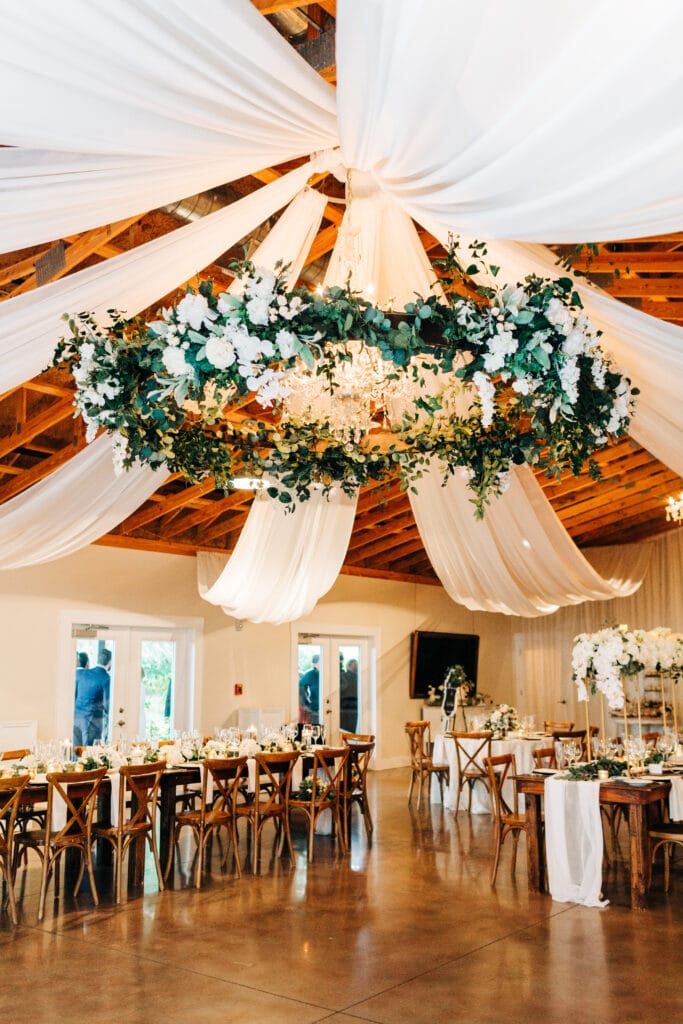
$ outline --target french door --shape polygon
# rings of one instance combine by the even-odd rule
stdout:
[[[72,663],[76,667],[71,699],[74,744],[91,742],[98,739],[104,742],[119,742],[125,738],[138,738],[152,741],[172,736],[175,730],[188,730],[192,723],[192,695],[193,631],[186,629],[153,629],[138,627],[109,627],[74,624],[72,628]]]
[[[374,677],[373,648],[369,638],[360,636],[331,636],[306,634],[299,634],[297,643],[296,690],[293,696],[293,707],[298,709],[298,721],[323,726],[328,742],[337,743],[341,732],[372,732],[372,681]]]

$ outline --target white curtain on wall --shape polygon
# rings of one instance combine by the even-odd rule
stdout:
[[[649,553],[649,568],[641,588],[633,595],[608,601],[598,601],[561,609],[554,615],[535,620],[519,620],[515,635],[516,664],[515,672],[518,691],[524,693],[524,711],[543,717],[581,719],[581,728],[585,719],[585,707],[576,701],[576,688],[571,681],[572,638],[581,632],[592,632],[613,623],[626,623],[632,628],[650,629],[662,625],[683,633],[683,528],[641,545],[630,545],[618,548],[589,549],[585,552],[599,571],[605,571],[609,563],[615,576],[628,572],[628,564],[641,549]],[[599,724],[599,706],[596,700],[591,700],[591,723]],[[555,702],[561,695],[566,701],[567,716],[561,714]]]

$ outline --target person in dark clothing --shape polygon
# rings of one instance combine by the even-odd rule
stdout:
[[[76,672],[73,740],[74,746],[90,746],[96,739],[105,740],[107,731],[111,681],[110,670],[112,655],[108,649],[103,648],[98,655],[98,664],[95,668],[79,667]]]
[[[346,669],[340,673],[340,727],[344,732],[357,732],[358,712],[358,663],[356,659],[350,659],[347,664]]]
[[[311,668],[300,676],[299,689],[300,721],[309,724],[319,724],[319,694],[320,680],[319,665],[320,657],[317,653],[311,657]]]

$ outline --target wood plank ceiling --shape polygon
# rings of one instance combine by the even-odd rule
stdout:
[[[678,526],[664,522],[666,496],[683,490],[683,481],[628,437],[598,454],[604,480],[597,484],[586,475],[552,480],[540,476],[538,481],[567,530],[581,547],[639,541]],[[24,293],[64,275],[105,260],[177,228],[188,220],[231,202],[285,172],[297,162],[261,171],[196,197],[113,224],[0,257],[0,300]],[[53,472],[85,446],[80,420],[73,419],[71,378],[63,371],[51,370],[0,397],[0,505]],[[253,498],[250,492],[239,491],[226,495],[215,490],[210,481],[191,487],[179,478],[170,478],[144,505],[98,543],[191,555],[200,549],[230,552],[234,547]],[[600,243],[594,253],[575,261],[575,266],[621,301],[669,322],[683,324],[683,232],[655,238]],[[370,485],[363,490],[344,568],[345,573],[430,583],[437,582],[419,537],[406,496],[395,481],[388,489]],[[251,0],[254,5],[331,84],[337,80],[333,57],[335,0],[305,5],[292,0]],[[342,216],[339,205],[328,203],[321,228],[308,257],[302,279],[310,285],[320,280]],[[203,272],[224,286],[230,281],[227,264],[260,238],[246,239]],[[325,194],[339,197],[341,186],[329,176],[317,184]],[[433,237],[420,233],[431,259],[443,254]],[[558,254],[566,255],[571,247],[554,246]],[[58,270],[51,269],[50,260],[56,253]]]

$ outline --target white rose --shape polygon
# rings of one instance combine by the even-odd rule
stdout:
[[[249,300],[246,304],[246,312],[251,322],[256,325],[267,325],[269,321],[269,305],[267,299],[255,297]]]
[[[277,334],[275,340],[280,352],[281,356],[286,359],[290,358],[296,354],[298,347],[298,340],[292,332],[282,329]]]
[[[172,347],[168,346],[164,351],[162,355],[162,360],[166,369],[171,376],[182,376],[191,372],[191,367],[186,361],[184,351],[177,347]]]
[[[561,333],[568,334],[573,326],[574,319],[571,313],[563,303],[558,298],[551,298],[543,312],[548,322],[558,327]]]
[[[256,268],[254,277],[249,280],[245,289],[251,297],[265,299],[268,303],[272,299],[276,281],[275,275],[269,270],[262,268]]]
[[[211,336],[207,341],[206,346],[206,358],[212,365],[218,369],[226,369],[234,363],[235,359],[235,351],[234,347],[228,339],[224,337]]]
[[[194,331],[199,331],[204,323],[208,324],[217,318],[217,313],[210,309],[207,299],[203,295],[197,294],[189,293],[178,303],[177,310],[177,314],[178,320],[189,325]]]
[[[80,352],[82,362],[83,361],[90,361],[95,353],[95,345],[89,342],[87,342],[81,345]]]

